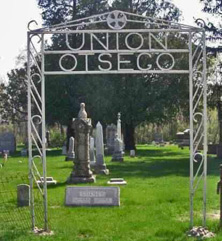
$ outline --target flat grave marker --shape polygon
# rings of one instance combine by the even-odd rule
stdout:
[[[67,206],[120,206],[120,191],[119,187],[67,187],[66,189],[65,204]]]

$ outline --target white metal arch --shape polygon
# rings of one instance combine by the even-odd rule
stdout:
[[[162,74],[166,73],[171,74],[189,74],[189,98],[190,120],[190,225],[192,228],[194,224],[193,217],[193,204],[195,192],[203,179],[203,226],[206,226],[206,188],[207,166],[207,95],[206,72],[206,57],[205,34],[204,29],[134,14],[116,10],[114,11],[88,17],[48,27],[28,31],[28,64],[27,68],[28,78],[28,127],[29,149],[29,164],[30,176],[32,227],[35,228],[35,217],[33,189],[33,185],[37,185],[43,197],[44,209],[44,229],[48,231],[47,195],[46,172],[45,122],[45,75],[99,74],[142,74],[155,73]],[[45,39],[54,34],[62,35],[65,40],[65,49],[58,49],[50,50],[45,47]],[[174,49],[170,44],[168,38],[169,34],[180,35],[187,40],[187,48],[183,49]],[[185,69],[177,69],[175,64],[177,59],[178,54],[187,55],[187,60],[189,64],[189,68]],[[45,58],[49,55],[54,55],[58,62],[56,69],[49,70],[45,64]],[[70,36],[78,37],[81,42],[78,47],[71,46],[69,40]],[[96,58],[98,65],[91,70],[88,65],[89,58]],[[34,160],[37,157],[42,160],[43,166],[41,172],[37,169]],[[44,176],[43,190],[36,181],[40,176]],[[79,57],[85,61],[85,66],[82,70],[78,65]],[[135,46],[128,40],[132,37],[137,38],[139,44]],[[136,64],[133,68],[128,56],[135,58]],[[38,149],[38,156],[33,156],[33,145]],[[168,58],[167,68],[161,61],[163,57]],[[41,125],[42,129],[41,136],[38,134],[37,125]],[[41,83],[41,92],[36,88],[36,82]],[[156,57],[154,65],[149,64],[149,60]],[[146,66],[141,65],[141,58],[145,59]],[[38,113],[33,113],[32,106],[35,106]],[[110,40],[114,40],[115,44],[111,46]],[[111,61],[114,55],[117,63]],[[36,36],[38,37],[38,42],[33,41]],[[129,28],[129,26],[135,26],[135,28]],[[66,65],[67,61],[71,67]],[[37,122],[33,119],[40,119]],[[123,41],[119,42],[120,37]],[[87,38],[90,44],[87,44]],[[38,44],[41,44],[38,50]]]

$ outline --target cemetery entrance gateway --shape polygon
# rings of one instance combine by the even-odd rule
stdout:
[[[187,74],[189,78],[189,100],[190,122],[190,226],[193,227],[194,223],[193,206],[194,196],[198,187],[202,186],[203,192],[203,200],[202,225],[206,226],[206,188],[207,166],[207,98],[205,34],[204,29],[134,14],[116,10],[114,11],[75,20],[45,28],[41,28],[28,31],[28,127],[29,149],[29,161],[31,196],[32,227],[35,228],[35,216],[33,188],[37,186],[43,198],[44,210],[44,229],[48,230],[46,168],[45,121],[45,76],[50,75],[100,74]],[[53,35],[60,36],[64,41],[64,45],[52,50],[48,48],[45,41]],[[174,39],[186,41],[182,48],[174,49],[172,35]],[[187,67],[180,69],[179,62],[182,56],[187,59]],[[40,159],[42,163],[42,170],[37,169],[36,159]],[[44,177],[43,188],[36,182],[42,176]],[[47,63],[49,56],[53,56],[53,67]],[[37,149],[38,155],[33,155],[33,146]],[[40,135],[37,126],[42,127]],[[194,172],[194,162],[197,167]],[[37,36],[38,42],[34,40]],[[94,66],[88,64],[93,62]]]

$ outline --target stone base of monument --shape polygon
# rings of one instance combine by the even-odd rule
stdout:
[[[106,165],[95,165],[94,168],[94,173],[99,174],[109,175],[109,171],[106,167]]]
[[[114,147],[106,147],[105,150],[104,150],[106,155],[112,155],[114,152]]]
[[[68,157],[68,155],[65,159],[65,161],[74,161],[75,157]]]
[[[113,161],[116,162],[114,161],[119,162],[123,162],[124,160],[123,156],[123,152],[117,152],[119,153],[114,153],[112,157],[112,160],[110,161]]]
[[[96,180],[95,176],[85,177],[77,177],[72,174],[71,174],[69,178],[68,177],[67,182],[68,184],[72,184],[87,183],[95,183],[96,181]]]
[[[90,162],[90,167],[95,167],[96,163],[97,162],[94,161]]]

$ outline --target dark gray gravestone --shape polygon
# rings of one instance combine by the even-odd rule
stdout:
[[[120,191],[119,187],[67,187],[66,190],[65,205],[68,206],[120,206]]]
[[[14,134],[9,132],[4,132],[6,133],[1,133],[0,136],[0,150],[1,152],[5,150],[7,150],[11,152],[14,152],[16,149],[16,143]]]
[[[17,203],[18,207],[20,207],[29,206],[30,204],[30,186],[26,184],[21,184],[17,186]]]

